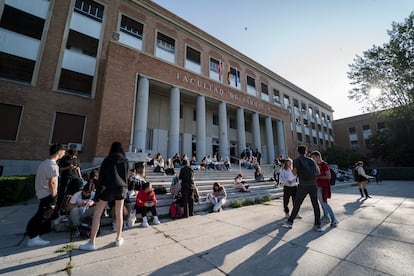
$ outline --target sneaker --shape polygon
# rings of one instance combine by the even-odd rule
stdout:
[[[340,222],[337,221],[333,221],[335,222],[332,222],[330,226],[333,227],[337,227],[337,224]]]
[[[87,243],[83,244],[82,243],[79,247],[79,250],[88,251],[94,251],[95,249],[95,244],[93,243],[91,243],[90,239]]]
[[[125,239],[121,238],[117,240],[116,239],[115,246],[118,247],[119,247],[123,245],[124,244],[124,240]]]
[[[327,224],[331,222],[329,218],[330,217],[322,217],[321,222],[323,224]]]
[[[315,225],[313,228],[314,230],[318,232],[322,232],[322,230],[321,226],[319,226]]]
[[[293,223],[285,222],[287,223],[283,223],[282,227],[290,229],[293,227],[292,224]]]
[[[296,219],[302,219],[302,218],[298,213],[295,218]]]
[[[156,225],[162,224],[161,223],[158,218],[158,216],[154,216],[153,220],[153,224]]]
[[[145,218],[144,216],[143,220],[142,227],[149,227],[148,221],[146,216]]]
[[[28,247],[43,246],[47,245],[51,242],[49,241],[47,241],[40,238],[40,236],[37,236],[28,240],[27,245]]]

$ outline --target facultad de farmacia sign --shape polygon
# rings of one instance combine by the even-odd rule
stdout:
[[[181,74],[177,72],[176,75],[176,80],[185,84],[196,87],[203,90],[209,94],[213,93],[219,98],[224,99],[222,100],[230,99],[234,104],[239,105],[242,103],[246,104],[252,107],[257,110],[257,109],[261,109],[265,111],[270,112],[271,110],[270,105],[257,100],[252,97],[246,95],[241,92],[234,92],[227,89],[226,90],[221,87],[213,85],[210,83],[199,78],[193,77],[187,74]]]

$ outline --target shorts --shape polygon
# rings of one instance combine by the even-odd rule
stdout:
[[[124,200],[126,197],[126,187],[118,187],[111,190],[109,190],[105,189],[99,196],[98,198],[101,200],[105,201]]]

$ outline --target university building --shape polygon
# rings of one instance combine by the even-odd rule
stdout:
[[[199,162],[205,155],[216,153],[225,159],[239,155],[247,147],[261,150],[263,163],[269,163],[280,154],[294,156],[296,144],[305,144],[312,149],[324,149],[334,144],[332,124],[333,111],[330,106],[248,57],[149,0],[70,0],[66,1],[48,0],[2,0],[0,5],[0,114],[3,123],[0,132],[0,164],[4,175],[34,173],[39,160],[46,159],[50,143],[63,143],[78,149],[82,163],[98,164],[107,153],[112,142],[120,141],[129,152],[160,153],[166,158],[178,153],[196,156]]]

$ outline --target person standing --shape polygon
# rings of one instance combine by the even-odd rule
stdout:
[[[113,142],[108,155],[102,162],[99,172],[99,178],[94,201],[97,202],[94,213],[93,218],[90,240],[86,243],[79,246],[79,250],[91,251],[95,250],[95,242],[100,223],[101,216],[106,206],[109,201],[115,201],[115,210],[117,234],[115,242],[115,246],[122,246],[125,240],[121,237],[123,222],[123,218],[124,200],[126,196],[128,169],[128,163],[121,143],[117,142]]]
[[[66,148],[58,143],[50,147],[49,151],[50,155],[49,159],[44,160],[38,167],[35,180],[35,189],[37,198],[40,199],[38,210],[35,214],[29,221],[26,228],[26,231],[29,237],[27,244],[29,247],[38,246],[43,246],[49,244],[50,242],[40,238],[41,235],[50,231],[51,229],[51,221],[54,214],[57,200],[58,179],[59,175],[59,168],[56,162],[65,155]]]
[[[313,151],[311,154],[311,158],[316,162],[319,168],[320,173],[317,178],[318,199],[321,205],[323,210],[323,214],[322,223],[331,223],[331,227],[337,227],[338,222],[333,211],[331,207],[326,200],[331,197],[330,180],[332,176],[330,172],[330,168],[327,162],[323,161],[321,157],[321,153],[318,151]]]
[[[291,197],[292,199],[292,205],[295,201],[298,187],[297,177],[293,174],[292,161],[289,157],[288,159],[286,159],[283,167],[280,171],[280,182],[283,186],[283,206],[285,214],[287,219],[289,218],[289,209],[288,204]]]
[[[60,179],[58,187],[58,191],[57,206],[60,207],[65,195],[72,195],[79,191],[82,184],[82,180],[80,168],[80,162],[77,156],[77,151],[73,149],[69,149],[68,154],[61,159],[58,163],[60,170]]]
[[[373,177],[366,174],[364,169],[363,166],[364,165],[363,161],[359,161],[356,163],[356,167],[355,169],[357,173],[357,180],[361,197],[362,198],[364,197],[364,193],[365,193],[365,197],[366,199],[371,198],[368,193],[367,189],[366,188],[366,180],[370,179],[374,178]]]
[[[179,178],[181,181],[182,207],[183,205],[184,211],[184,217],[187,218],[190,216],[193,216],[194,202],[194,173],[190,166],[189,167],[189,163],[188,159],[183,161],[183,166],[180,171]]]
[[[293,174],[299,177],[299,183],[293,209],[291,214],[286,223],[283,224],[283,227],[292,228],[293,222],[297,215],[305,197],[309,194],[314,212],[314,231],[322,231],[321,227],[320,214],[320,210],[317,198],[316,176],[319,175],[319,169],[316,164],[313,160],[305,156],[307,151],[307,147],[303,145],[299,145],[297,150],[300,156],[293,161]]]

